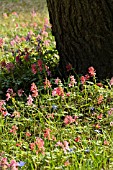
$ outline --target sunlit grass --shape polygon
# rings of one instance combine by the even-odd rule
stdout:
[[[3,0],[5,1],[0,0],[0,5],[1,3],[0,10],[0,36],[7,36],[7,34],[12,36],[13,34],[14,29],[17,34],[18,30],[16,29],[15,28],[16,24],[20,23],[19,24],[19,27],[22,24],[26,24],[28,23],[35,22],[39,24],[39,27],[44,22],[44,18],[47,17],[48,17],[48,12],[47,7],[46,0],[32,0],[34,1],[28,0],[16,0],[10,1],[12,0]],[[12,12],[13,14],[15,11],[18,15],[19,16],[11,17]],[[32,14],[33,12],[37,14],[36,15],[33,19]],[[5,15],[6,13],[8,17],[5,17]]]
[[[42,14],[40,15],[44,15],[47,14],[47,9],[46,0],[31,0],[33,1],[29,0],[0,0],[0,15],[4,13],[9,13],[9,14],[16,11],[16,12],[20,13],[24,13],[29,12],[34,9],[36,11],[40,13]]]

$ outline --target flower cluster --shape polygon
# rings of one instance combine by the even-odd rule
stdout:
[[[37,154],[40,153],[44,154],[44,150],[45,150],[44,146],[44,142],[42,138],[37,137],[35,142],[34,143],[30,143],[30,149],[33,150],[37,149],[36,152]]]
[[[73,86],[77,83],[74,77],[74,75],[73,77],[71,74],[70,79],[69,87],[75,87]]]
[[[63,98],[64,94],[64,91],[62,87],[60,86],[55,88],[54,88],[52,92],[52,96],[57,96],[55,95],[62,96]]]
[[[0,168],[1,168],[5,170],[10,168],[10,170],[18,170],[18,167],[23,167],[25,164],[25,162],[21,161],[20,162],[16,162],[16,160],[11,160],[9,164],[6,157],[2,157],[0,161]]]
[[[66,117],[65,115],[64,122],[65,125],[70,124],[74,122],[75,122],[78,117],[75,116],[74,119],[72,116],[68,115]]]
[[[69,145],[70,144],[66,141],[60,142],[62,141],[58,141],[55,146],[60,146],[63,150],[65,154],[67,150],[68,152],[70,150]]]
[[[34,82],[31,84],[31,89],[30,90],[32,93],[32,97],[37,97],[38,95],[38,91],[37,87]]]

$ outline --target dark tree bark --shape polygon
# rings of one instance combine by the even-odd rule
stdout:
[[[70,62],[75,69],[77,73],[84,74],[86,73],[89,66],[93,66],[96,69],[97,75],[100,79],[106,78],[110,78],[113,74],[113,0],[47,0],[47,3],[50,17],[50,21],[52,25],[52,32],[55,37],[57,47],[60,57],[60,67],[62,71],[62,75],[65,76],[66,72],[65,66]]]

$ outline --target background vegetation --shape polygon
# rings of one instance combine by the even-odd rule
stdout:
[[[113,78],[104,82],[97,82],[96,71],[92,66],[88,69],[87,75],[76,75],[76,71],[69,63],[67,66],[67,80],[61,80],[57,77],[58,71],[59,56],[55,46],[55,40],[51,33],[51,26],[48,20],[48,14],[45,0],[36,1],[14,0],[11,1],[7,0],[2,1],[0,0],[0,54],[0,138],[0,169],[4,170],[8,169],[13,170],[23,169],[34,170],[53,170],[57,169],[62,170],[76,170],[113,170],[113,86]]]

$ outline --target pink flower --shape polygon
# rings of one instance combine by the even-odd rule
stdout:
[[[101,104],[103,100],[103,95],[100,95],[97,100],[98,100],[98,104]]]
[[[7,91],[8,94],[9,92],[12,96],[14,94],[13,91],[13,89],[12,88],[8,88]]]
[[[52,140],[55,141],[56,141],[56,137],[53,135],[52,136]]]
[[[76,119],[71,118],[73,117],[68,115],[66,117],[65,115],[64,122],[65,125],[70,124],[76,121],[74,120]]]
[[[44,31],[42,31],[42,35],[46,37],[48,37],[48,32]]]
[[[4,39],[0,38],[0,49],[3,45],[3,40]]]
[[[13,40],[10,42],[11,46],[14,46],[16,44],[15,40]]]
[[[49,24],[49,22],[48,18],[44,18],[44,24]]]
[[[109,141],[105,140],[104,141],[104,145],[108,146],[109,145]]]
[[[81,137],[79,136],[75,138],[75,142],[80,142]]]
[[[112,87],[113,83],[113,76],[110,81],[110,84]]]
[[[42,66],[43,62],[40,58],[37,62],[40,72],[42,72]]]
[[[2,157],[0,161],[0,167],[4,169],[8,168],[9,164],[8,163],[7,158]]]
[[[37,73],[37,67],[35,63],[31,65],[32,73],[35,74]]]
[[[48,47],[50,44],[50,40],[45,40],[43,44],[44,44],[45,47]]]
[[[20,118],[20,112],[16,111],[14,111],[12,115],[11,116],[11,117]]]
[[[33,99],[31,95],[30,94],[27,98],[27,105],[32,105],[33,103],[32,104],[33,100]]]
[[[25,61],[28,62],[29,60],[29,53],[27,53],[24,57]]]
[[[48,66],[46,65],[45,64],[45,68],[48,76],[51,76],[51,71],[50,71]]]
[[[15,25],[17,29],[19,26],[19,24],[17,23]]]
[[[30,144],[30,149],[33,150],[35,149],[35,143],[30,143],[29,146]]]
[[[48,114],[47,116],[48,120],[49,118],[54,119],[54,113],[50,114]]]
[[[10,115],[7,111],[2,111],[2,114],[5,118],[5,116]]]
[[[0,111],[4,117],[8,115],[8,113],[6,109],[5,107],[4,109],[3,105],[5,104],[5,101],[4,100],[0,100]]]
[[[21,41],[26,41],[25,37],[23,35],[21,38]]]
[[[31,84],[31,89],[30,90],[33,94],[32,93],[32,97],[37,97],[38,95],[38,91],[37,87],[34,82]]]
[[[32,35],[34,35],[33,31],[31,29],[30,32],[28,32],[26,39],[26,41],[29,41],[30,40]]]
[[[68,72],[72,69],[72,65],[69,63],[70,64],[66,65],[67,72]]]
[[[42,36],[39,34],[38,33],[37,40],[37,41],[41,42],[39,41],[42,40]]]
[[[17,12],[12,12],[12,15],[18,16]]]
[[[70,80],[69,87],[75,87],[73,86],[77,83],[74,77],[75,76],[70,76]]]
[[[9,72],[14,69],[14,64],[10,62],[6,64],[6,67]]]
[[[111,108],[108,112],[109,115],[112,115],[113,113],[113,108]]]
[[[110,126],[113,126],[113,120],[111,123],[110,121]]]
[[[31,136],[31,133],[30,132],[26,132],[26,136],[29,137]]]
[[[6,100],[0,100],[0,107],[4,105],[5,103],[6,105],[5,101]]]
[[[81,76],[81,78],[80,79],[82,84],[84,84],[86,80],[85,76]]]
[[[44,138],[48,138],[46,139],[50,140],[50,134],[51,130],[48,128],[44,130]]]
[[[67,149],[68,151],[69,149],[69,143],[66,141],[62,142],[58,141],[55,146],[60,146],[63,150],[65,153]]]
[[[64,166],[69,166],[70,164],[69,160],[67,160],[64,164]]]
[[[6,93],[6,98],[7,96],[6,101],[10,101],[9,100],[11,97],[10,93]]]
[[[35,22],[31,25],[35,28],[37,27],[37,23]]]
[[[58,146],[63,147],[63,143],[59,141],[58,141],[55,146]]]
[[[20,25],[24,28],[28,26],[28,23],[23,23]]]
[[[86,74],[85,77],[86,82],[90,77],[89,74]]]
[[[56,96],[56,95],[60,96],[64,96],[64,92],[63,88],[59,86],[59,87],[53,89],[52,94],[52,96]]]
[[[24,91],[21,89],[19,89],[18,92],[17,92],[19,97],[21,97]]]
[[[103,87],[102,83],[97,83],[96,85],[100,87]]]
[[[57,76],[57,79],[55,79],[55,84],[57,84],[57,85],[62,82],[61,81]]]
[[[11,167],[15,167],[15,169],[18,165],[18,164],[15,160],[11,160],[9,166],[9,167],[13,168]]]
[[[51,84],[49,80],[46,78],[44,84],[44,88],[46,89],[47,88],[51,88]]]
[[[88,70],[88,72],[90,75],[92,77],[96,75],[95,70],[93,67],[89,67]]]
[[[21,61],[19,54],[17,57],[16,55],[16,62],[18,63],[22,62]]]
[[[21,147],[22,143],[16,143],[17,148],[18,147]]]
[[[57,94],[57,88],[54,88],[52,92],[52,96],[56,96]]]
[[[14,93],[12,88],[8,88],[6,95],[7,98],[6,99],[7,102],[11,97],[12,96],[13,97],[17,94],[15,93]]]
[[[35,142],[37,146],[38,144],[38,147],[39,149],[44,147],[44,143],[43,139],[42,139],[38,137],[36,138],[36,142]]]
[[[68,97],[72,94],[69,92],[65,94],[67,95],[66,96]]]
[[[43,154],[44,154],[44,143],[43,139],[42,139],[38,137],[37,136],[35,144],[39,147],[38,148],[37,153],[40,152]]]
[[[64,146],[66,150],[69,150],[69,143],[66,141],[62,142],[64,143]]]
[[[15,38],[16,39],[14,39],[16,43],[22,42],[21,41],[21,40],[19,36],[17,34]]]
[[[99,114],[101,115],[97,115],[97,119],[102,119],[103,115],[104,114]]]
[[[13,125],[11,131],[10,129],[10,133],[13,133],[15,136],[17,129],[18,131],[18,127],[15,125]]]

